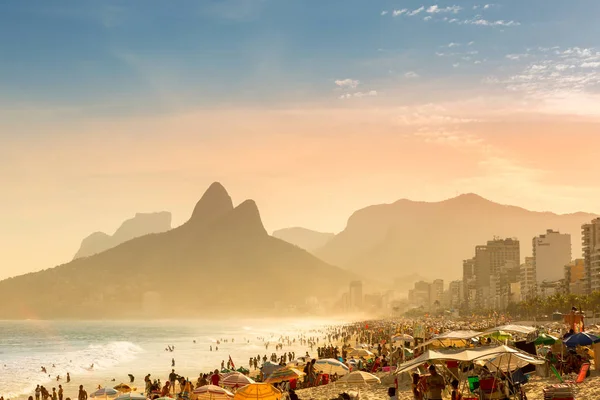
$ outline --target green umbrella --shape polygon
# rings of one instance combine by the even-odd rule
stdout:
[[[548,334],[542,333],[534,340],[534,344],[537,345],[551,345],[555,343],[558,339]]]

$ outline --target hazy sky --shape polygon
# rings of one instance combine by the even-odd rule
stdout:
[[[439,200],[472,191],[493,200],[537,210],[600,212],[600,25],[598,0],[507,0],[490,3],[476,1],[350,0],[79,1],[13,1],[0,3],[0,182],[0,278],[41,269],[70,260],[83,237],[96,230],[112,233],[122,221],[139,212],[171,210],[176,225],[187,219],[196,201],[212,181],[222,181],[237,204],[249,197],[257,201],[267,230],[298,225],[326,231],[341,231],[348,216],[359,207],[400,199]]]

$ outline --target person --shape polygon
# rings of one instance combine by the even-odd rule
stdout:
[[[130,383],[134,383],[135,379],[135,378],[132,374],[128,374],[129,380],[130,378]]]
[[[458,388],[459,386],[459,381],[456,379],[454,379],[451,383],[452,389],[451,396],[451,400],[461,400],[464,398],[463,397]]]
[[[412,382],[411,386],[414,400],[421,400],[423,396],[422,390],[420,383],[420,377],[419,373],[413,373],[412,376]]]
[[[429,368],[430,376],[428,376],[426,380],[427,392],[427,400],[442,400],[442,392],[445,387],[445,383],[443,377],[437,373],[436,367],[434,365],[430,365]]]
[[[161,397],[168,397],[169,394],[171,389],[171,385],[170,381],[166,381],[164,386],[162,389],[161,393]]]
[[[220,377],[219,372],[216,368],[210,378],[211,382],[211,384],[215,386],[219,386],[220,381]]]
[[[63,390],[62,385],[59,385],[58,394],[58,400],[63,400],[63,395],[64,391]]]
[[[69,383],[70,383],[71,380],[69,372],[67,372],[66,382]]]
[[[58,396],[56,390],[56,389],[54,386],[52,389],[52,397],[51,395],[52,400],[58,400]]]
[[[170,386],[174,392],[175,389],[175,382],[177,379],[177,374],[176,374],[174,369],[173,368],[171,372],[169,375]]]
[[[387,393],[390,400],[398,400],[398,398],[396,395],[396,388],[394,387],[389,387]]]
[[[176,366],[175,365],[175,361],[173,357],[172,359],[172,367]]]
[[[35,400],[40,400],[40,394],[41,392],[40,385],[37,385],[36,389],[35,390]]]
[[[84,390],[83,385],[80,385],[79,388],[78,396],[78,400],[86,400],[88,399],[88,395],[86,391]]]

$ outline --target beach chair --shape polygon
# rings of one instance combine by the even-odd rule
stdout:
[[[565,383],[571,384],[575,384],[575,385],[583,383],[586,377],[590,367],[590,363],[586,362],[587,363],[583,363],[577,376],[577,378],[575,381],[569,380],[571,381],[565,381]]]

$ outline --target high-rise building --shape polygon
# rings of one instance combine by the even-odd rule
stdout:
[[[520,245],[518,240],[510,238],[506,239],[495,238],[484,245],[476,246],[475,251],[475,280],[477,293],[476,296],[476,306],[484,308],[501,308],[508,299],[510,291],[509,280],[508,276],[517,276],[516,269],[519,268],[520,258]]]
[[[564,268],[564,273],[565,287],[566,291],[570,294],[581,295],[585,293],[585,259],[576,259],[567,264]]]
[[[429,301],[430,309],[434,309],[437,307],[441,306],[443,299],[444,285],[444,281],[441,279],[435,279],[429,286]]]
[[[476,282],[476,259],[474,258],[463,261],[463,296],[461,300],[465,302],[464,303],[467,308],[471,308],[474,304],[477,289]]]
[[[463,301],[464,297],[464,287],[463,282],[459,280],[456,280],[449,283],[449,303],[448,305],[452,308],[456,309],[460,307]]]
[[[537,283],[533,261],[533,257],[525,257],[525,263],[520,265],[520,285],[521,299],[526,300],[535,297],[537,293]]]
[[[354,310],[359,310],[363,308],[363,300],[362,281],[353,281],[350,283],[349,298],[350,304],[350,308]]]
[[[585,294],[600,290],[600,218],[596,218],[590,222],[592,223],[582,225],[582,235],[583,255],[585,266]]]
[[[555,282],[564,278],[564,266],[571,261],[571,238],[569,234],[561,234],[560,232],[549,229],[546,233],[535,237],[532,240],[533,266],[538,284],[545,282]]]

